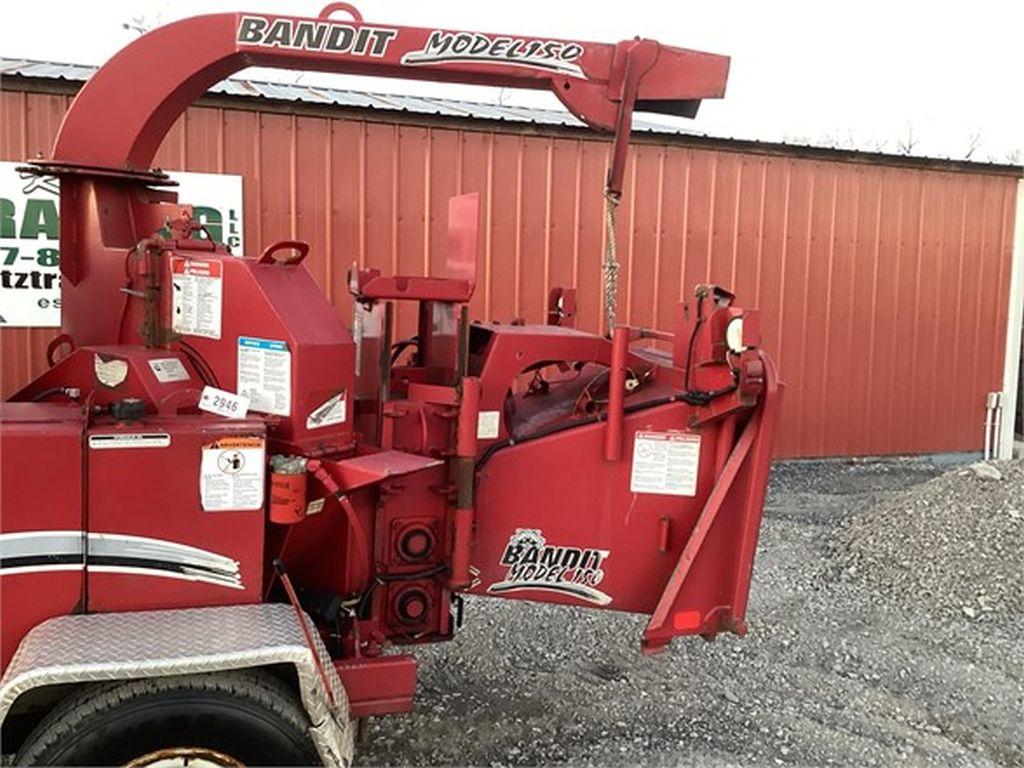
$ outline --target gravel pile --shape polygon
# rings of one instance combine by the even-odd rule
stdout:
[[[854,516],[841,533],[839,560],[845,576],[862,579],[903,601],[915,604],[936,617],[958,616],[973,620],[1001,620],[1024,613],[1024,461],[962,466],[882,499],[862,514]]]

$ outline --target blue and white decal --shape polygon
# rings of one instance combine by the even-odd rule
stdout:
[[[237,357],[237,393],[249,399],[249,410],[283,416],[291,416],[291,353],[285,341],[241,336],[238,338]]]

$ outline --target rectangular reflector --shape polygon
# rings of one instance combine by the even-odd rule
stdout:
[[[702,617],[700,611],[682,611],[674,614],[673,619],[673,625],[674,629],[682,631],[687,630],[692,630],[698,628],[702,622]]]

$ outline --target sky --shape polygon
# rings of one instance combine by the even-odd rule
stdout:
[[[800,143],[981,161],[1024,164],[1024,0],[972,0],[968,2],[913,2],[909,0],[803,1],[701,0],[604,2],[600,0],[517,0],[503,4],[478,0],[356,0],[366,21],[610,42],[641,35],[668,44],[729,55],[732,59],[726,98],[705,101],[696,120],[680,120],[680,125],[717,136]],[[0,21],[0,56],[99,65],[139,34],[133,27],[150,28],[188,16],[219,11],[251,10],[315,16],[324,3],[277,0],[106,0],[100,3],[37,0],[7,3]],[[552,94],[311,73],[247,70],[239,76],[366,90],[427,95],[561,109]],[[676,120],[658,115],[649,118],[663,123]]]

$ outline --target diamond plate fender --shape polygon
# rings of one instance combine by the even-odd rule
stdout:
[[[58,684],[121,680],[244,669],[285,663],[295,666],[302,703],[310,719],[310,735],[325,765],[346,768],[352,763],[354,740],[345,690],[319,637],[314,634],[317,650],[337,703],[332,711],[312,655],[292,606],[281,604],[254,604],[235,606],[59,616],[39,624],[24,637],[0,683],[0,726],[19,696],[32,689]]]

